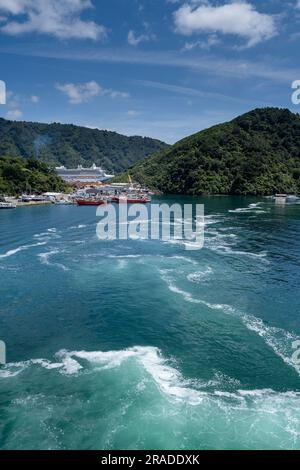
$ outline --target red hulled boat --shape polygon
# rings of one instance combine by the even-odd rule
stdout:
[[[87,199],[77,199],[76,202],[79,206],[98,206],[103,205],[107,203],[108,202],[103,200]]]

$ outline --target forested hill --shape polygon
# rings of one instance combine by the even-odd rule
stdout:
[[[92,162],[102,167],[108,172],[120,172],[125,170],[136,162],[154,153],[167,148],[167,144],[157,140],[145,137],[127,137],[114,132],[105,131],[72,125],[67,125],[55,123],[51,124],[45,124],[30,122],[17,122],[0,119],[0,155],[19,156],[26,158],[35,158],[47,163],[57,165],[64,165],[70,168],[78,165],[91,166]]]
[[[154,189],[171,194],[188,194],[192,195],[205,193],[218,194],[252,194],[266,195],[278,192],[300,192],[300,116],[286,109],[270,108],[254,110],[237,118],[230,122],[215,126],[184,139],[166,150],[148,158],[132,167],[129,172],[136,180]]]
[[[66,183],[58,176],[54,169],[49,168],[47,164],[31,158],[25,160],[19,157],[0,157],[0,195],[20,195],[24,192],[32,191],[34,193],[41,193],[49,191],[61,192],[70,189]]]

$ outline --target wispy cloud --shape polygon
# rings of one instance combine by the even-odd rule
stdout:
[[[216,34],[210,34],[206,40],[199,40],[191,42],[186,42],[183,49],[185,51],[189,51],[196,48],[204,50],[208,50],[212,48],[214,46],[221,44],[221,40],[218,38]]]
[[[128,32],[127,41],[129,45],[134,46],[138,46],[140,43],[145,42],[155,41],[156,39],[156,35],[151,32],[149,24],[146,22],[143,23],[144,28],[144,32],[138,35],[135,31],[131,30]]]
[[[49,48],[48,46],[40,44],[33,47],[29,44],[19,44],[17,47],[13,45],[0,45],[0,52],[17,55],[75,61],[81,62],[125,64],[137,65],[150,67],[155,66],[165,68],[180,68],[196,72],[217,78],[225,78],[227,77],[235,79],[250,80],[256,78],[270,81],[275,83],[279,82],[290,84],[299,74],[299,70],[295,63],[295,59],[289,61],[287,57],[281,60],[279,56],[271,56],[259,59],[258,57],[252,60],[247,58],[233,59],[215,54],[202,54],[201,57],[193,50],[189,55],[185,52],[176,50],[163,50],[147,51],[134,48],[122,48],[96,47],[92,46],[86,47],[74,48],[67,45],[63,48]]]
[[[39,103],[40,98],[36,95],[26,96],[28,95],[20,94],[16,93],[11,90],[7,90],[6,95],[6,105],[8,109],[7,114],[6,112],[6,117],[11,120],[17,120],[23,116],[23,108],[26,108],[28,104],[35,104]]]
[[[153,81],[145,80],[136,80],[135,83],[142,86],[156,89],[168,92],[170,93],[182,95],[190,97],[194,97],[210,99],[217,100],[230,101],[241,104],[249,104],[250,100],[248,100],[232,96],[221,94],[217,92],[211,92],[188,87],[180,86],[172,84]],[[261,104],[266,104],[265,102]]]
[[[128,115],[115,117],[112,121],[105,119],[105,128],[125,135],[132,136],[136,135],[147,136],[159,139],[169,143],[173,143],[186,136],[208,127],[217,123],[223,122],[236,117],[239,113],[231,109],[224,111],[208,112],[204,111],[200,113],[190,113],[184,116],[174,115],[174,113],[162,112],[158,119],[157,115],[148,115],[143,113],[143,117],[136,119],[128,119]],[[103,129],[103,123],[98,123],[94,124],[90,123],[88,127]]]
[[[128,98],[129,94],[125,92],[122,92],[109,89],[106,89],[99,85],[96,81],[92,80],[92,81],[86,83],[78,84],[71,83],[61,84],[57,84],[56,88],[68,97],[69,103],[75,105],[84,103],[88,102],[97,96],[102,95],[107,95],[114,99],[115,98]]]
[[[0,31],[9,35],[20,35],[28,33],[40,33],[54,36],[61,39],[71,38],[96,40],[105,37],[107,33],[107,29],[103,26],[98,24],[93,21],[86,21],[81,18],[82,12],[93,7],[91,0],[45,0],[41,1],[33,0],[0,0],[0,12],[8,16],[0,28]]]
[[[9,111],[8,111],[6,115],[7,119],[12,120],[16,120],[22,117],[23,114],[21,110],[17,109],[13,109]]]
[[[160,51],[142,51],[134,49],[113,49],[109,48],[82,50],[53,50],[38,48],[33,49],[24,47],[23,50],[19,47],[17,50],[14,48],[10,50],[7,48],[2,48],[3,52],[38,57],[77,61],[86,61],[108,63],[112,63],[168,67],[191,69],[198,72],[210,74],[215,77],[232,77],[236,79],[246,79],[257,78],[279,82],[288,83],[300,74],[298,68],[289,67],[286,62],[282,63],[280,61],[273,58],[271,62],[220,58],[214,55],[206,56],[202,55],[201,57],[189,55],[172,50]]]
[[[109,95],[110,97],[114,99],[117,98],[123,98],[125,99],[130,97],[130,94],[128,92],[124,92],[107,89],[108,90],[103,90],[103,94]]]
[[[32,95],[30,98],[31,102],[34,104],[35,104],[39,103],[40,99],[39,96],[35,95]]]
[[[127,116],[131,117],[132,118],[138,117],[140,114],[140,112],[133,110],[128,110],[127,112]]]

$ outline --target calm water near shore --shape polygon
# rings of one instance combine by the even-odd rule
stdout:
[[[300,366],[293,361],[293,342],[300,339],[300,204],[296,202],[278,205],[267,198],[210,197],[204,198],[160,198],[156,202],[204,203],[206,219],[205,246],[201,251],[186,251],[181,243],[145,240],[100,242],[96,237],[97,211],[92,207],[60,206],[32,207],[0,212],[0,337],[7,345],[8,364],[0,369],[0,449],[300,449]]]

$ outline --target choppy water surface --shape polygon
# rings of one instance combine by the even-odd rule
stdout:
[[[0,369],[0,448],[5,449],[258,449],[281,448],[300,449],[300,366],[292,360],[293,342],[300,338],[299,306],[300,288],[300,205],[295,202],[280,206],[267,199],[215,197],[192,201],[205,204],[206,228],[204,250],[185,252],[183,244],[157,241],[120,241],[100,242],[96,236],[96,208],[67,206],[35,207],[0,212],[0,338],[6,342],[9,363]],[[166,201],[187,203],[193,200],[186,198]]]

